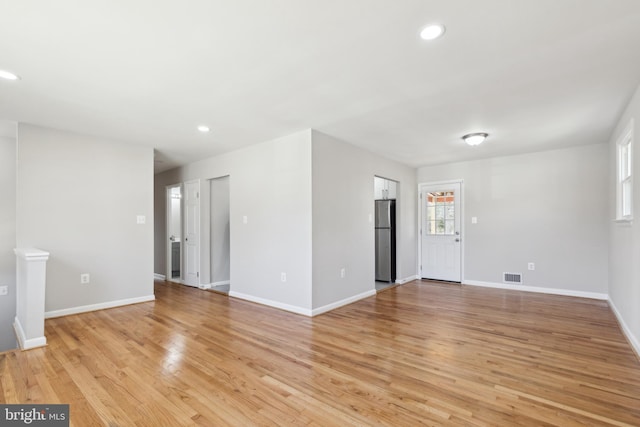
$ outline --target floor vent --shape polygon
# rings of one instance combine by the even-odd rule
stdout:
[[[507,283],[522,284],[522,274],[520,273],[503,273],[503,279],[504,283]]]

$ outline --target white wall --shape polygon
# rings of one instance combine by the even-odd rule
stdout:
[[[309,312],[311,308],[311,130],[291,135],[197,162],[157,175],[155,180],[156,246],[155,273],[164,274],[166,262],[164,244],[166,240],[165,223],[165,186],[194,179],[201,179],[201,284],[211,283],[210,268],[210,250],[209,179],[230,175],[230,231],[231,265],[230,269],[231,295],[267,303],[294,311]],[[287,282],[281,282],[281,272],[286,272]],[[243,223],[243,216],[247,216],[247,224]]]
[[[46,312],[56,312],[74,310],[82,307],[153,297],[153,152],[151,148],[121,144],[92,137],[23,124],[19,124],[17,153],[17,214],[16,237],[18,247],[34,247],[50,252],[47,270]],[[80,284],[80,273],[90,273],[91,284]],[[136,222],[137,215],[146,215],[146,224],[140,226]]]
[[[210,201],[210,222],[211,266],[211,284],[222,284],[230,281],[230,216],[229,193],[230,189],[229,176],[210,180],[210,187],[211,192]]]
[[[375,253],[374,224],[368,220],[374,215],[374,175],[398,181],[397,218],[397,277],[401,280],[411,280],[416,274],[416,179],[415,169],[381,157],[317,131],[313,132],[313,308],[317,309],[375,289]],[[345,279],[340,278],[340,268],[346,268]]]
[[[16,348],[15,334],[12,326],[16,313],[16,259],[13,251],[16,241],[15,227],[16,223],[16,158],[15,153],[16,139],[0,137],[0,195],[2,199],[0,206],[0,286],[8,286],[8,295],[0,297],[0,352]]]
[[[610,235],[609,256],[610,269],[609,274],[609,287],[610,301],[620,320],[627,335],[634,345],[636,350],[640,355],[640,228],[637,221],[640,216],[640,86],[635,93],[618,123],[609,143],[609,154],[608,159],[610,168],[608,192],[610,196],[608,206],[608,222]],[[616,143],[632,118],[634,120],[633,165],[633,212],[635,219],[633,223],[621,223],[615,222],[616,214],[615,206],[616,166]]]
[[[197,162],[156,176],[156,243],[156,273],[164,272],[166,260],[162,246],[166,238],[164,228],[164,186],[194,179],[201,179],[203,197],[201,201],[201,283],[218,280],[211,277],[209,243],[211,220],[209,209],[212,178],[230,175],[230,198],[231,294],[306,314],[313,314],[315,310],[374,292],[374,224],[368,220],[374,209],[374,175],[383,176],[400,182],[398,213],[398,278],[415,278],[416,266],[415,169],[388,160],[318,132],[309,130],[241,150]],[[347,268],[346,279],[340,279],[340,268]],[[280,272],[287,273],[287,283],[280,282]],[[241,220],[247,215],[247,225]]]
[[[608,149],[606,143],[523,155],[504,157],[419,168],[418,183],[458,179],[464,179],[463,200],[464,224],[464,283],[479,282],[475,284],[502,284],[502,272],[523,273],[523,285],[554,290],[566,291],[570,294],[606,298],[608,275],[607,199]],[[535,271],[527,271],[527,262],[535,262]],[[473,216],[478,218],[477,224],[470,223]]]

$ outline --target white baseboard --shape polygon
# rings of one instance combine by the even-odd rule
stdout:
[[[344,299],[312,310],[311,312],[311,316],[316,316],[346,305],[347,305],[365,298],[376,295],[376,291],[377,290],[373,289]],[[398,281],[395,282],[398,283]]]
[[[461,283],[465,285],[494,288],[530,292],[577,297],[587,298],[601,300],[608,300],[608,294],[604,293],[599,293],[579,291],[563,289],[549,288],[500,283],[469,280],[465,280]]]
[[[640,341],[633,333],[626,323],[624,319],[619,311],[611,299],[609,297],[608,301],[609,305],[617,318],[619,324],[623,332],[632,346],[635,351],[639,359],[640,357]]]
[[[162,280],[162,281],[166,280],[166,276],[162,274],[154,273],[154,279],[157,280]]]
[[[126,299],[107,302],[89,305],[74,307],[66,309],[57,310],[45,312],[45,319],[58,317],[82,313],[117,307],[151,301],[155,300],[155,295],[148,295],[146,296]]]
[[[280,302],[262,298],[251,295],[241,293],[233,291],[230,291],[229,296],[268,306],[303,315],[308,316],[312,316],[312,311],[301,307],[285,304]]]
[[[417,275],[416,275],[403,279],[396,279],[395,283],[401,285],[410,282],[419,278]]]
[[[27,350],[48,345],[47,344],[47,341],[45,336],[35,338],[27,339],[26,335],[18,318],[16,316],[13,324],[15,333],[18,341],[19,346],[21,350]]]
[[[230,285],[230,280],[225,280],[227,281],[223,281],[215,282],[211,283],[211,287],[215,287],[219,286]]]
[[[311,310],[304,308],[290,305],[271,300],[266,299],[233,291],[230,291],[229,296],[276,308],[310,317],[315,316],[368,297],[376,295],[375,289],[373,289],[351,297]]]
[[[214,282],[213,283],[207,284],[203,284],[199,285],[199,288],[202,289],[210,289],[215,288],[221,286],[230,285],[230,281],[228,280],[224,281]]]

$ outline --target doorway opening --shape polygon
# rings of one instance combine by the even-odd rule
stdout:
[[[420,278],[460,283],[462,279],[462,181],[452,181],[447,182],[419,185],[420,207]]]
[[[375,241],[375,286],[377,292],[395,286],[397,277],[396,264],[396,217],[398,186],[399,182],[376,176],[374,178],[374,194],[375,214],[374,219]]]
[[[210,272],[211,290],[227,294],[229,293],[231,281],[230,280],[230,176],[224,176],[210,180]]]
[[[180,283],[182,280],[182,188],[181,184],[176,184],[171,186],[166,186],[167,214],[166,230],[167,242],[167,253],[166,280]]]

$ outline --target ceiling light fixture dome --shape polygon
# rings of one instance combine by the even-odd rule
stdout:
[[[1,70],[0,68],[0,78],[8,80],[18,80],[20,79],[18,75],[15,74],[5,70]]]
[[[426,26],[422,29],[420,33],[420,37],[424,40],[434,40],[440,37],[445,33],[445,29],[444,25],[440,24],[431,24]]]
[[[201,125],[197,127],[197,130],[203,133],[208,133],[210,130],[209,126]]]
[[[480,132],[476,133],[472,133],[464,135],[462,138],[467,144],[471,146],[475,146],[481,144],[489,135],[488,133]]]

